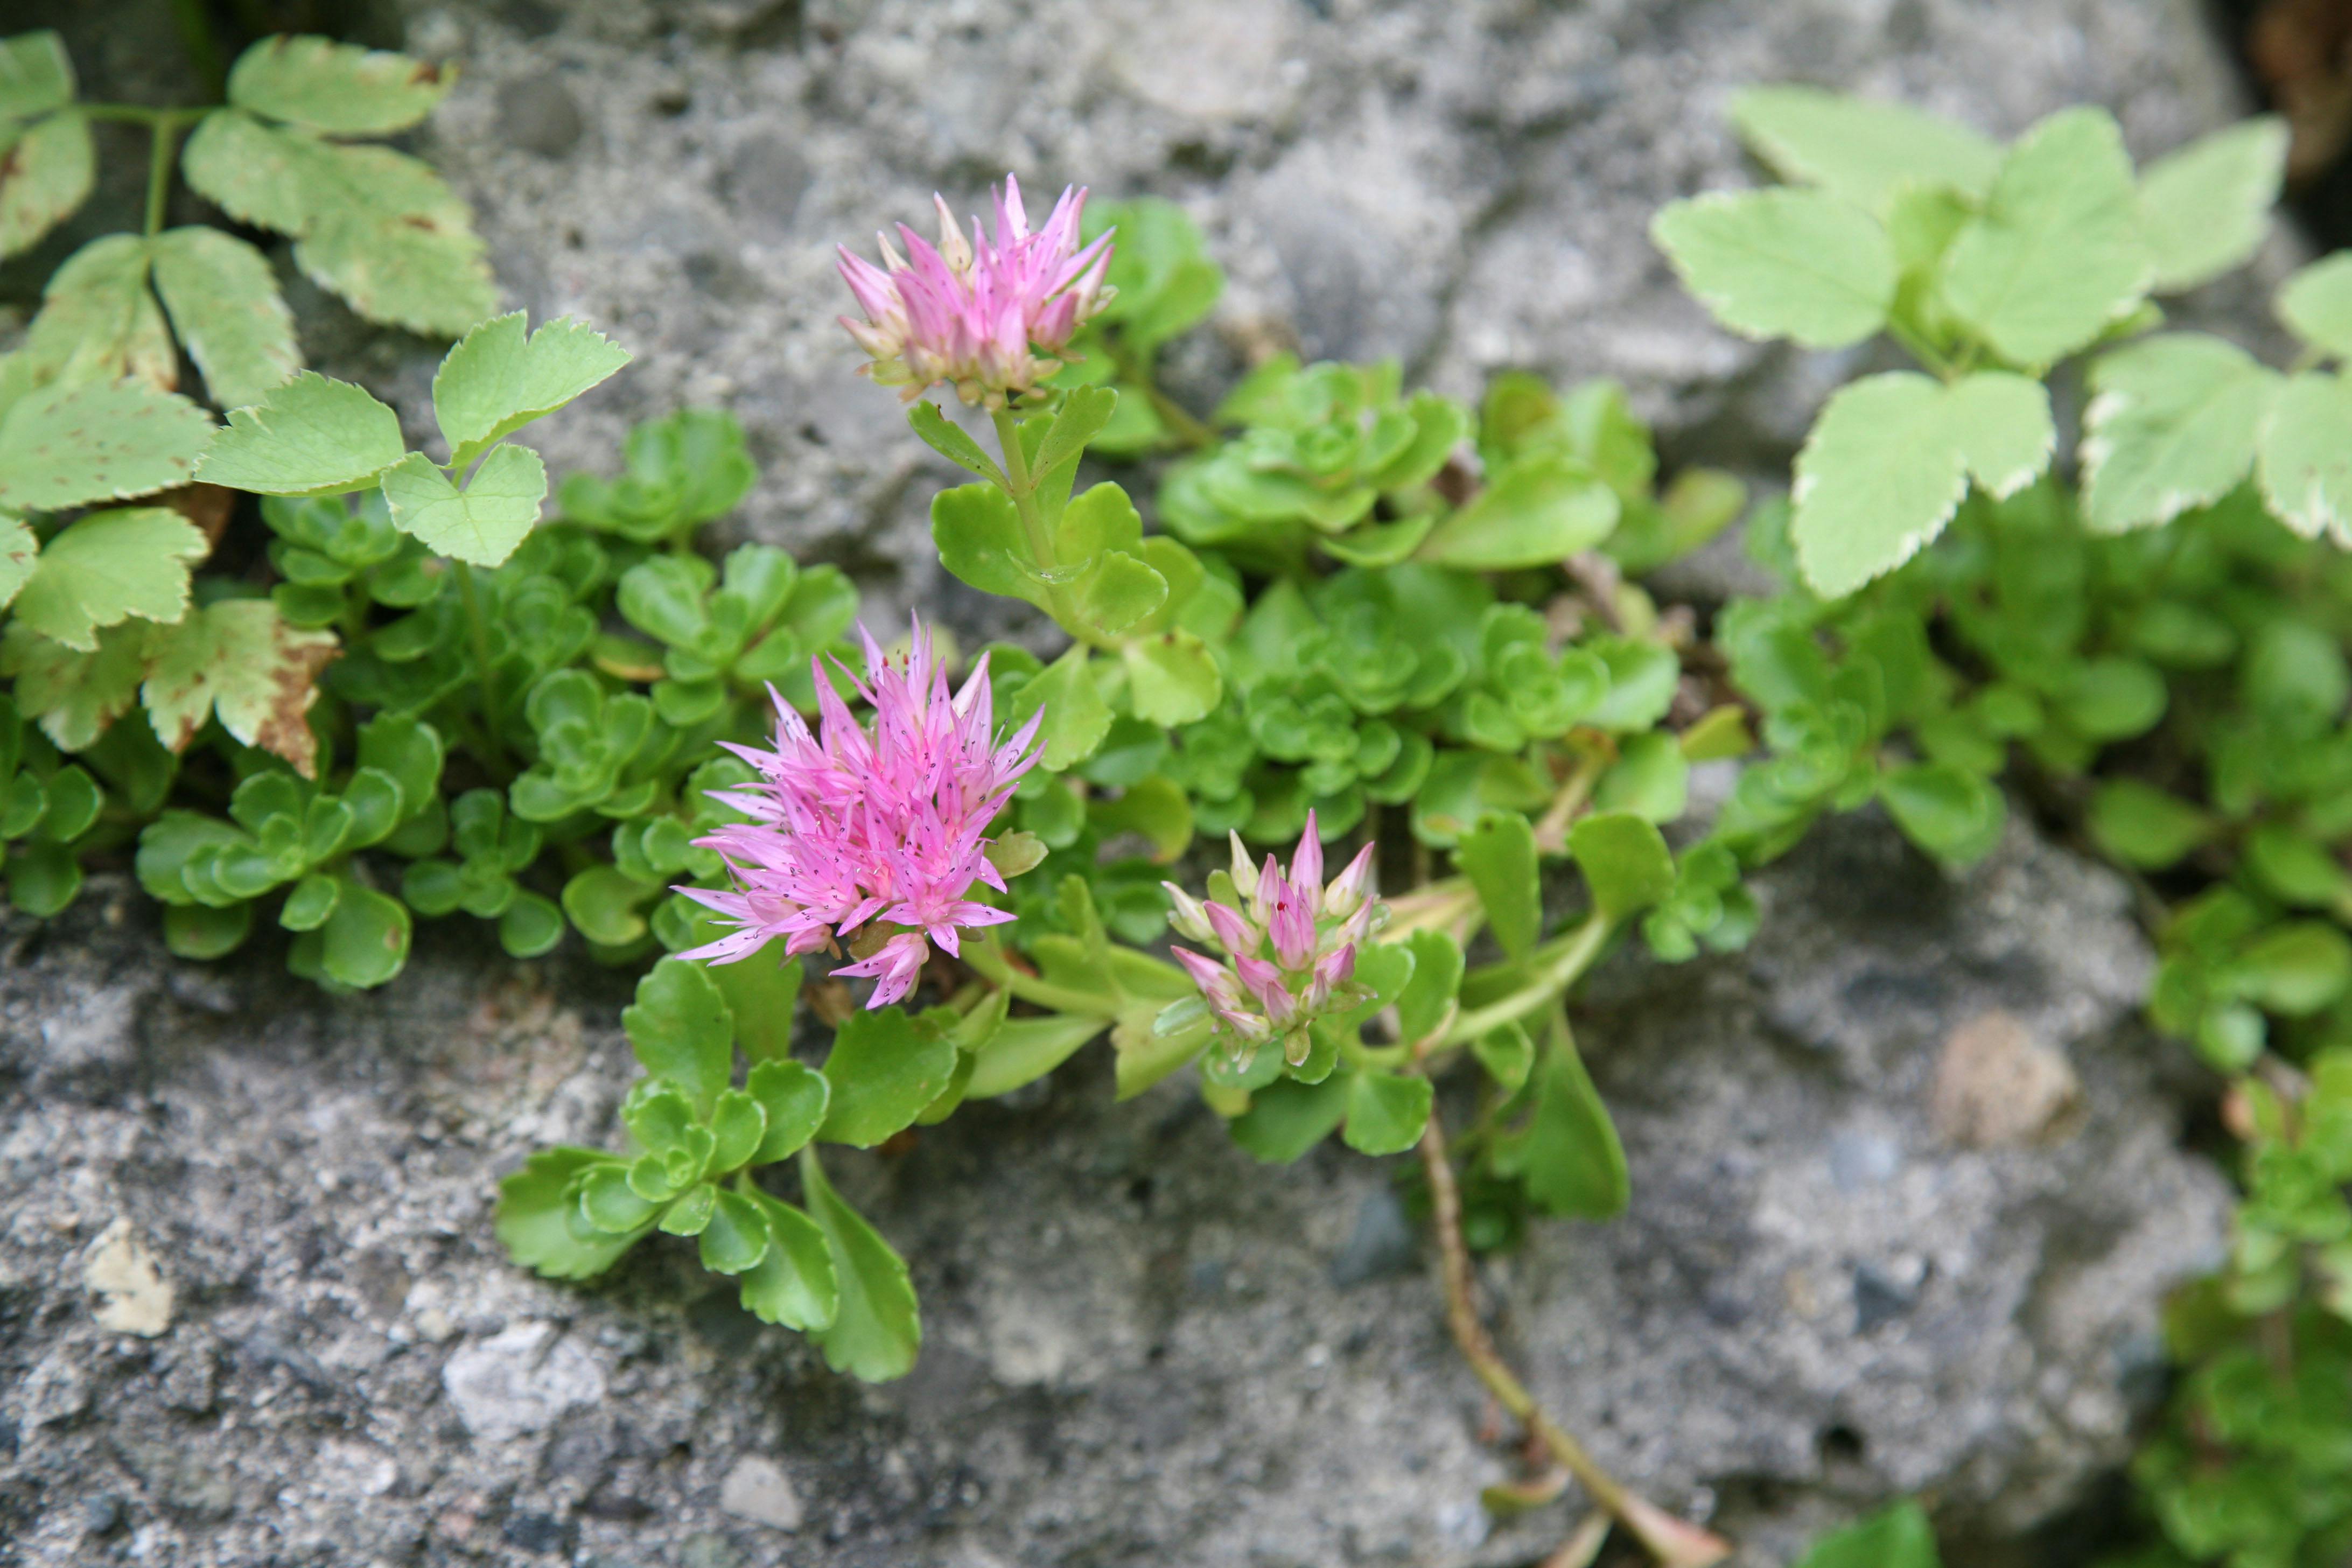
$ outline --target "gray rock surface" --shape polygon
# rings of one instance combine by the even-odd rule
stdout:
[[[507,1268],[487,1233],[492,1183],[541,1142],[605,1140],[632,1068],[614,1028],[622,982],[580,966],[489,963],[445,931],[387,994],[332,1002],[285,981],[268,952],[224,969],[170,963],[134,891],[104,881],[53,929],[8,925],[0,990],[0,1563],[575,1563],[606,1568],[1528,1563],[1560,1539],[1568,1504],[1494,1528],[1475,1491],[1515,1472],[1441,1330],[1423,1247],[1378,1166],[1329,1149],[1285,1172],[1252,1166],[1176,1085],[1119,1108],[1091,1055],[1024,1110],[976,1107],[898,1160],[843,1155],[840,1184],[913,1258],[929,1335],[915,1374],[882,1390],[843,1383],[664,1242],[589,1289],[555,1288]],[[1644,233],[1660,201],[1748,178],[1719,110],[1738,83],[1792,77],[1916,99],[2004,134],[2078,99],[2112,105],[2146,156],[2236,113],[2232,79],[2189,0],[1368,4],[1352,0],[457,0],[400,6],[410,47],[462,64],[462,85],[421,144],[476,205],[512,303],[587,316],[637,351],[636,366],[535,434],[555,469],[608,466],[627,421],[695,401],[734,407],[768,473],[735,526],[851,568],[877,602],[1006,625],[937,572],[921,521],[940,467],[850,370],[828,244],[924,212],[934,186],[968,210],[1001,171],[1184,202],[1234,276],[1214,324],[1171,368],[1200,402],[1263,344],[1398,357],[1464,395],[1496,365],[1622,378],[1677,454],[1769,468],[1853,360],[1785,355],[1724,338],[1679,294]],[[2020,831],[1990,864],[1949,885],[1874,824],[1840,824],[1769,878],[1769,919],[1752,953],[1681,971],[1616,960],[1579,1017],[1633,1161],[1634,1212],[1612,1226],[1548,1226],[1486,1275],[1502,1339],[1549,1405],[1624,1472],[1739,1537],[1748,1568],[1784,1560],[1808,1531],[1905,1489],[1932,1492],[1961,1568],[2020,1563],[2019,1542],[2129,1451],[2128,1422],[2158,1386],[2156,1297],[2219,1255],[2225,1189],[2177,1145],[2179,1097],[2130,1014],[2147,963],[2115,883]],[[298,283],[312,357],[392,396],[423,437],[435,346],[369,330]],[[89,5],[62,18],[94,91],[131,99],[170,92],[157,7]],[[162,1332],[114,1331],[89,1269],[107,1237],[131,1237],[169,1287]],[[110,143],[105,186],[78,234],[137,211],[136,150]],[[2252,297],[2225,284],[2193,308],[2255,336]],[[20,296],[71,237],[0,271]],[[2004,1120],[1950,1110],[2017,1100],[2049,1110]]]
[[[873,1389],[835,1378],[803,1342],[749,1319],[680,1244],[658,1240],[586,1289],[542,1283],[504,1265],[486,1224],[494,1179],[545,1140],[605,1141],[630,1076],[613,977],[570,965],[489,963],[441,938],[387,994],[329,1001],[275,973],[267,952],[226,971],[167,962],[135,894],[111,884],[46,931],[14,924],[0,984],[0,1562],[767,1563],[965,1568],[979,1564],[1504,1564],[1531,1562],[1566,1530],[1567,1502],[1497,1529],[1476,1491],[1517,1472],[1443,1331],[1421,1241],[1398,1239],[1387,1169],[1329,1146],[1288,1170],[1254,1165],[1180,1083],[1117,1107],[1098,1053],[1085,1055],[1029,1110],[973,1106],[898,1157],[837,1153],[836,1180],[913,1261],[928,1341],[910,1378]],[[1769,920],[1752,952],[1682,970],[1616,958],[1578,1015],[1582,1039],[1625,1137],[1636,1197],[1613,1225],[1545,1224],[1485,1274],[1502,1340],[1545,1400],[1612,1465],[1739,1538],[1746,1565],[1782,1562],[1810,1531],[1900,1490],[1932,1492],[1946,1527],[1996,1563],[2128,1451],[2130,1423],[2158,1386],[2158,1295],[2219,1258],[2228,1199],[2219,1176],[2177,1149],[2178,1101],[2158,1080],[2168,1053],[2129,1020],[2149,962],[2113,879],[2024,833],[1964,881],[1948,882],[1876,821],[1843,821],[1765,879]],[[1956,1027],[1990,1017],[2071,1067],[2080,1110],[1984,1146],[1939,1137],[1935,1106]],[[126,1219],[175,1293],[173,1321],[153,1339],[104,1330],[83,1255]],[[47,1022],[106,1017],[60,1054]]]

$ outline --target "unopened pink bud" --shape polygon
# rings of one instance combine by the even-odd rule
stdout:
[[[1237,832],[1229,832],[1231,847],[1231,875],[1238,895],[1245,899],[1253,897],[1256,891],[1258,872]]]
[[[1343,920],[1354,914],[1362,904],[1366,894],[1375,856],[1376,845],[1367,842],[1325,891],[1321,911],[1324,915]]]
[[[1217,941],[1228,952],[1236,956],[1255,953],[1259,944],[1259,931],[1237,911],[1219,901],[1213,900],[1202,906],[1203,914]]]
[[[1288,878],[1291,884],[1311,903],[1318,900],[1322,881],[1323,858],[1316,815],[1311,806],[1307,815],[1304,831],[1290,865]]]
[[[1213,940],[1213,929],[1206,919],[1202,902],[1172,882],[1163,881],[1162,886],[1170,898],[1172,908],[1170,924],[1181,934],[1192,941],[1205,942]]]
[[[1307,886],[1278,881],[1267,926],[1279,961],[1286,969],[1295,970],[1304,967],[1314,956],[1317,942],[1316,921],[1307,904]]]

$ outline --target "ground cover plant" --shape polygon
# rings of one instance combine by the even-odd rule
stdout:
[[[549,476],[516,434],[621,371],[629,355],[586,323],[503,315],[464,207],[425,163],[370,141],[421,121],[450,83],[419,62],[309,37],[255,45],[208,110],[82,103],[54,35],[0,44],[0,254],[35,245],[89,195],[94,119],[152,130],[146,224],[67,258],[0,375],[0,832],[11,902],[40,917],[71,901],[87,865],[131,865],[178,954],[216,959],[276,922],[291,968],[331,989],[396,983],[417,918],[481,921],[518,959],[578,942],[644,974],[622,1022],[642,1067],[615,1146],[545,1150],[502,1184],[496,1227],[519,1264],[584,1279],[659,1234],[688,1239],[760,1320],[807,1334],[845,1374],[896,1378],[920,1351],[920,1314],[905,1262],[826,1179],[824,1147],[882,1148],[1107,1042],[1123,1098],[1184,1072],[1252,1158],[1286,1163],[1329,1139],[1405,1168],[1428,1212],[1447,1321],[1473,1372],[1547,1458],[1490,1505],[1525,1508],[1577,1483],[1597,1508],[1553,1563],[1591,1563],[1613,1527],[1665,1563],[1718,1562],[1727,1544],[1622,1488],[1537,1405],[1484,1330],[1472,1260],[1548,1215],[1608,1220],[1627,1203],[1625,1159],[1579,1053],[1567,1002],[1593,965],[1632,942],[1671,963],[1746,942],[1759,918],[1743,880],[1829,812],[1878,807],[1937,861],[1959,867],[1993,847],[2012,798],[2130,875],[2163,954],[2149,1016],[2221,1073],[2245,1194],[2230,1271],[2172,1303],[2176,1409],[2135,1468],[2156,1533],[2132,1563],[2334,1563],[2352,1542],[2346,1375],[2352,1179],[2352,264],[2330,258],[2294,276],[2276,303],[2304,352],[2281,370],[2216,337],[2165,330],[2160,300],[2243,263],[2264,236],[2284,148],[2279,127],[2255,121],[2134,169],[2104,110],[2066,110],[2006,145],[1895,106],[1767,87],[1736,103],[1742,135],[1785,184],[1675,203],[1654,234],[1693,292],[1732,331],[1824,349],[1884,337],[1918,367],[1859,376],[1827,399],[1780,502],[1703,468],[1667,475],[1619,387],[1497,374],[1475,406],[1406,386],[1394,364],[1259,363],[1212,409],[1189,408],[1153,380],[1160,353],[1213,310],[1223,276],[1180,208],[1066,194],[1034,223],[1008,178],[990,216],[843,259],[852,339],[919,438],[973,478],[933,499],[931,535],[946,570],[1053,623],[1065,649],[961,648],[936,625],[858,625],[855,586],[768,545],[702,546],[757,478],[729,416],[687,409],[637,426],[615,478]],[[456,339],[433,382],[429,451],[368,391],[304,371],[264,239],[373,321]],[[1745,517],[1748,546],[1785,586],[1704,616],[1642,585]],[[1820,1542],[1812,1568],[1933,1563],[1927,1513],[1908,1504]],[[230,222],[165,228],[173,169]],[[1693,767],[1738,764],[1722,809],[1689,821]]]

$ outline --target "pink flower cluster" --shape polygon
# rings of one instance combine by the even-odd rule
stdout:
[[[898,386],[908,403],[934,383],[949,382],[966,404],[1002,409],[1009,395],[1027,392],[1057,369],[1072,334],[1113,298],[1103,283],[1110,255],[1111,233],[1080,247],[1079,223],[1087,192],[1066,187],[1042,229],[1031,232],[1016,181],[1010,174],[995,198],[995,233],[989,239],[976,217],[968,241],[941,198],[934,195],[941,237],[936,248],[902,224],[898,228],[913,261],[903,258],[886,237],[880,238],[884,268],[839,247],[839,269],[866,317],[863,322],[843,316],[842,324],[873,360],[864,370],[879,384]]]
[[[1261,868],[1253,868],[1237,834],[1232,837],[1232,878],[1242,909],[1214,900],[1204,903],[1171,883],[1163,883],[1175,908],[1171,922],[1180,933],[1196,942],[1216,944],[1228,956],[1225,963],[1178,946],[1171,953],[1192,974],[1217,1021],[1217,1034],[1231,1038],[1236,1054],[1246,1057],[1269,1039],[1281,1038],[1286,1059],[1294,1066],[1305,1061],[1309,1045],[1307,1025],[1326,1012],[1354,1005],[1360,997],[1352,984],[1357,947],[1368,937],[1382,906],[1366,897],[1375,847],[1368,843],[1328,887],[1322,884],[1322,852],[1312,810],[1286,875],[1271,854]]]
[[[908,994],[928,957],[927,938],[950,955],[960,952],[958,930],[1008,922],[1013,916],[967,898],[976,881],[1003,892],[1005,883],[986,857],[985,829],[1038,757],[1034,744],[1042,712],[1001,744],[992,744],[992,705],[984,657],[951,700],[945,672],[917,620],[908,658],[894,663],[863,630],[867,677],[855,688],[875,711],[871,732],[860,726],[814,658],[823,739],[778,697],[774,749],[728,746],[757,769],[760,778],[743,790],[709,793],[753,819],[694,841],[725,858],[735,890],[677,888],[738,929],[680,956],[731,963],[781,936],[788,955],[827,950],[872,920],[905,927],[860,961],[832,972],[879,980],[867,1006],[886,1006]]]

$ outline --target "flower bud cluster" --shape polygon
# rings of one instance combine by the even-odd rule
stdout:
[[[1368,843],[1327,887],[1322,880],[1322,851],[1312,811],[1286,873],[1273,856],[1254,867],[1237,834],[1232,839],[1234,903],[1200,900],[1171,883],[1163,884],[1174,906],[1171,922],[1181,936],[1222,951],[1223,962],[1179,946],[1171,952],[1195,982],[1216,1021],[1216,1033],[1244,1062],[1269,1041],[1279,1040],[1285,1060],[1295,1067],[1306,1060],[1310,1046],[1308,1026],[1316,1018],[1357,1005],[1365,994],[1354,978],[1358,948],[1386,920],[1386,908],[1367,893],[1376,846]]]

